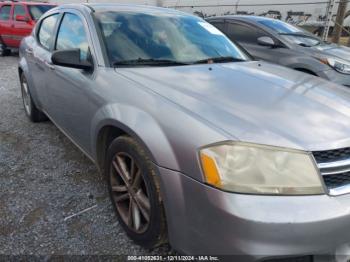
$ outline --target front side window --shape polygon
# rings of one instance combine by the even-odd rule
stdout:
[[[107,51],[111,62],[116,63],[123,61],[171,61],[179,63],[194,63],[203,60],[221,57],[229,57],[240,61],[244,61],[249,59],[245,53],[228,39],[225,35],[212,25],[197,17],[179,14],[159,12],[150,14],[129,12],[120,12],[106,11],[104,12],[96,13],[98,24],[103,34]]]
[[[11,6],[9,5],[5,5],[1,7],[0,12],[0,20],[4,20],[3,21],[11,19],[10,18]]]
[[[80,49],[80,60],[88,60],[89,48],[87,37],[85,31],[83,22],[79,16],[70,13],[66,13],[61,24],[59,28],[56,46],[56,50]]]
[[[24,7],[21,5],[15,5],[13,18],[16,19],[17,15],[22,16],[26,16],[26,12]]]
[[[40,18],[43,14],[51,9],[56,6],[50,5],[29,5],[28,8],[29,8],[29,12],[32,18],[32,19],[36,21],[40,19]]]
[[[256,29],[252,27],[240,24],[232,23],[228,23],[227,26],[227,34],[230,38],[231,39],[235,41],[244,43],[257,44],[257,40],[262,34]]]
[[[52,15],[44,19],[41,24],[38,35],[38,39],[40,44],[47,49],[50,49],[51,43],[52,40],[55,27],[58,18],[58,14],[54,14],[56,15]]]

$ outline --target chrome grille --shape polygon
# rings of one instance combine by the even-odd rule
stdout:
[[[332,189],[340,187],[345,186],[350,183],[350,172],[345,172],[347,173],[343,173],[330,175],[323,176],[324,181],[327,187],[327,188]]]
[[[332,150],[322,151],[314,151],[313,153],[314,157],[318,163],[328,162],[332,162],[342,160],[349,158],[350,158],[350,148],[343,148],[341,149]]]
[[[323,178],[325,184],[328,190],[330,195],[340,195],[350,193],[350,148],[344,148],[342,149],[333,150],[325,151],[317,151],[313,152],[314,157],[317,163],[317,165]]]

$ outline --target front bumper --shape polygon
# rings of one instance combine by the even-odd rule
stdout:
[[[318,72],[318,75],[323,78],[330,81],[335,83],[338,84],[350,87],[350,75],[340,73],[335,70],[331,69],[328,70],[320,72]]]
[[[169,232],[169,239],[173,248],[182,253],[194,255],[233,255],[240,256],[239,261],[257,261],[275,257],[326,254],[334,254],[337,249],[345,244],[350,243],[350,195],[331,197],[327,195],[315,196],[262,196],[227,193],[205,185],[175,171],[160,168],[162,194],[164,200]]]

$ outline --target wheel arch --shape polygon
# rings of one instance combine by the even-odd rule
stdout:
[[[119,136],[126,135],[131,137],[141,144],[154,164],[172,169],[178,169],[178,164],[170,143],[168,139],[156,120],[145,112],[133,107],[125,105],[116,105],[114,104],[100,109],[92,121],[92,130],[91,132],[93,141],[91,142],[92,146],[92,155],[101,171],[102,171],[107,149],[112,141]]]
[[[101,126],[97,132],[96,138],[95,141],[95,156],[96,162],[101,170],[102,170],[104,166],[104,162],[108,148],[114,139],[115,139],[121,136],[126,135],[132,137],[142,144],[146,148],[144,144],[133,131],[126,127],[122,124],[116,121],[111,121],[113,122],[108,121],[108,122]],[[149,149],[148,152],[149,154]]]
[[[29,71],[28,65],[26,59],[23,57],[21,57],[19,61],[17,71],[18,69],[18,78],[20,82],[21,73],[22,74],[24,74],[28,84],[28,88],[29,90],[35,105],[41,110],[42,109],[42,105],[40,100],[39,100],[37,88],[36,90],[32,76]]]
[[[313,71],[309,69],[301,67],[297,67],[295,68],[294,69],[294,70],[306,73],[311,75],[318,76],[317,73],[316,73]]]
[[[22,66],[18,66],[18,73],[19,77],[22,75],[23,71],[24,70],[20,67]]]

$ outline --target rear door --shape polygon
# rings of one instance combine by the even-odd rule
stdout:
[[[33,78],[34,86],[38,95],[40,105],[38,106],[42,109],[46,109],[48,105],[47,96],[47,88],[48,80],[46,76],[49,71],[49,66],[46,61],[51,59],[51,52],[53,47],[54,41],[54,35],[60,15],[59,13],[54,13],[44,18],[38,25],[34,33],[34,40],[32,43],[32,45],[25,50],[28,63],[29,63],[29,68],[31,68],[31,75],[35,76]]]
[[[13,37],[15,46],[19,46],[22,39],[30,34],[32,30],[32,23],[31,25],[29,14],[25,5],[21,4],[16,4],[14,5],[13,18]],[[16,18],[17,16],[22,16],[29,20],[27,21],[17,21]]]
[[[12,31],[13,22],[11,18],[12,18],[12,5],[10,4],[4,4],[0,6],[0,34],[1,40],[5,45],[9,47],[13,47],[15,45],[15,41],[13,40]]]

